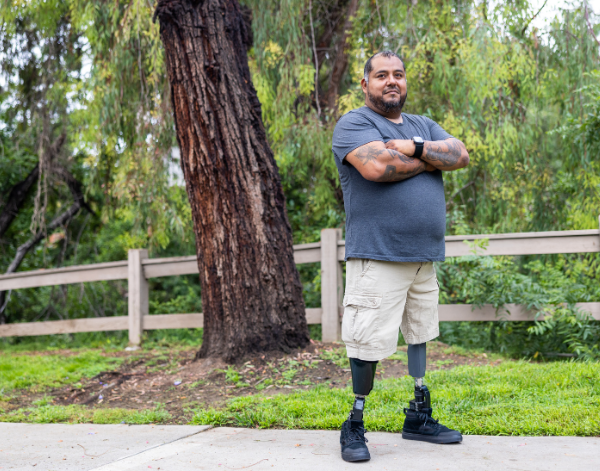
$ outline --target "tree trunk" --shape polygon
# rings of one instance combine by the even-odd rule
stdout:
[[[197,357],[220,357],[232,362],[251,352],[282,350],[306,346],[309,340],[301,285],[294,261],[291,230],[287,217],[279,173],[262,124],[260,104],[251,80],[246,53],[252,42],[251,31],[236,0],[160,0],[154,16],[159,18],[169,80],[182,166],[194,223],[204,318],[204,339]]]
[[[358,9],[358,0],[350,0],[347,8],[346,17],[337,46],[333,63],[331,77],[329,87],[325,98],[329,109],[335,111],[337,116],[337,101],[341,82],[347,68],[348,62],[348,57],[347,42],[352,30],[352,22]]]

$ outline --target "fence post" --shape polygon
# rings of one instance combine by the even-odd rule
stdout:
[[[340,313],[341,297],[343,292],[341,266],[337,258],[338,240],[342,239],[341,229],[323,229],[321,232],[321,297],[322,317],[321,321],[322,327],[322,341],[327,342],[339,341],[341,332],[340,325]]]
[[[149,299],[148,283],[144,275],[143,270],[142,261],[148,257],[148,251],[144,249],[132,249],[128,251],[128,316],[129,338],[129,346],[134,348],[140,345],[143,326],[143,316],[148,314]]]

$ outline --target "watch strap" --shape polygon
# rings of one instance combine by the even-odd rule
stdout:
[[[415,145],[415,151],[413,155],[413,157],[418,158],[420,158],[422,155],[424,147],[424,143],[422,139],[416,140],[413,137],[413,141]]]

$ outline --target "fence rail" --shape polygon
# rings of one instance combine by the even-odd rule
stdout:
[[[159,277],[199,273],[196,257],[190,256],[150,259],[145,249],[129,250],[128,261],[122,261],[15,273],[0,276],[0,291],[87,282],[128,279],[128,316],[8,324],[0,325],[0,337],[42,335],[83,332],[129,330],[129,340],[132,345],[139,344],[143,330],[203,327],[203,317],[202,313],[148,315],[148,279]],[[523,255],[600,252],[600,229],[589,230],[455,236],[446,236],[446,257],[454,257],[476,253],[480,255]],[[341,240],[341,229],[326,229],[321,232],[321,242],[293,246],[295,264],[321,263],[321,308],[306,308],[306,315],[308,324],[322,324],[323,341],[334,341],[340,338],[341,301],[343,294],[341,261],[345,258],[345,241]],[[467,304],[439,305],[439,321],[494,321],[502,319],[515,321],[532,320],[535,314],[518,305],[508,305],[498,314],[493,306],[487,305],[480,308]],[[576,304],[582,309],[590,312],[594,318],[600,320],[600,302]],[[487,245],[483,247],[472,242],[487,238]],[[511,315],[502,314],[507,310]]]

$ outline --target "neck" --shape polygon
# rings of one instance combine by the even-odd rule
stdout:
[[[403,121],[402,117],[401,110],[397,111],[391,111],[387,113],[377,108],[367,99],[365,102],[365,105],[378,114],[395,123],[402,123]]]

